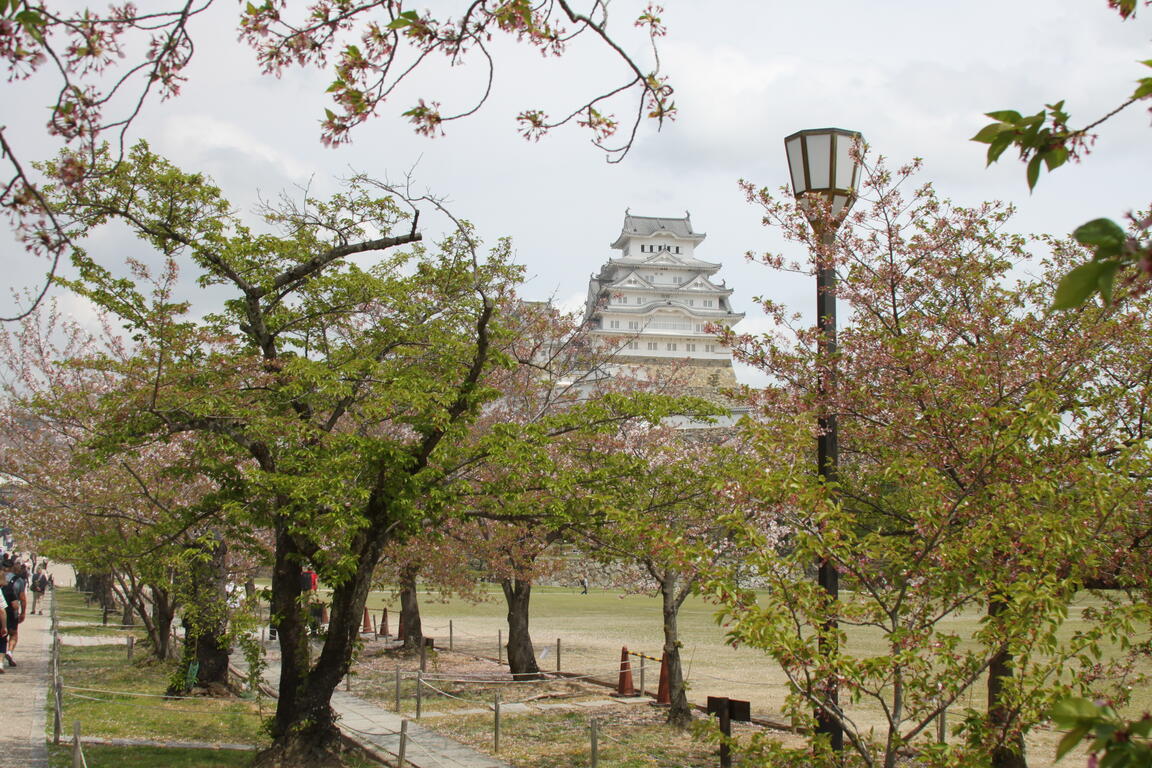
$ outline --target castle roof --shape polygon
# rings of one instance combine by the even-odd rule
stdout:
[[[626,213],[621,233],[611,247],[617,249],[622,249],[629,239],[635,237],[647,237],[661,234],[670,235],[676,238],[689,240],[698,243],[705,239],[706,234],[693,232],[690,220],[690,216],[687,212],[684,218],[671,218],[636,216]]]

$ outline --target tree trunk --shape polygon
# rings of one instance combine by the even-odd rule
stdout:
[[[1014,673],[1013,658],[1007,648],[1002,648],[993,657],[988,669],[987,692],[987,715],[990,726],[998,737],[991,753],[991,768],[1027,768],[1023,735],[1016,726],[1016,717],[1010,706],[1005,700],[1005,690]],[[1002,597],[994,596],[988,602],[987,615],[993,620],[1007,609],[1007,604]]]
[[[420,564],[411,564],[404,567],[400,574],[400,594],[401,608],[398,631],[403,630],[400,632],[404,650],[417,651],[424,641],[420,612],[416,590],[417,582],[417,576],[420,570]]]
[[[664,641],[663,652],[667,665],[670,699],[671,703],[667,718],[669,724],[679,728],[685,727],[692,721],[692,710],[687,699],[680,654],[681,643],[678,638],[678,612],[684,598],[677,595],[677,574],[666,570],[659,581],[661,591]]]
[[[168,590],[155,586],[151,586],[151,621],[144,620],[149,629],[149,637],[153,644],[154,654],[158,660],[165,660],[175,658],[175,652],[172,642],[172,628],[177,606],[172,595]]]
[[[277,766],[322,766],[337,764],[331,757],[340,751],[341,741],[330,702],[333,692],[348,672],[353,652],[359,639],[359,629],[374,569],[387,542],[384,524],[363,531],[349,549],[357,555],[357,569],[348,579],[334,587],[331,597],[330,621],[323,645],[314,665],[310,663],[310,652],[307,631],[307,608],[299,600],[303,557],[288,531],[278,530],[272,581],[272,609],[278,629],[282,660],[276,713],[272,725],[273,745],[259,756],[253,765],[262,768]]]
[[[531,580],[504,578],[501,583],[508,609],[507,616],[508,629],[507,656],[510,670],[514,678],[519,680],[540,679],[541,677],[529,631],[529,611],[531,588]]]
[[[185,604],[184,625],[186,629],[186,644],[182,655],[185,665],[197,664],[195,684],[199,686],[226,686],[228,682],[228,663],[231,650],[227,632],[228,616],[225,583],[227,546],[222,541],[213,544],[207,558],[194,558],[183,590],[187,597]]]

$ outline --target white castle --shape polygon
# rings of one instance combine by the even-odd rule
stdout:
[[[626,212],[622,231],[611,247],[620,251],[620,255],[612,258],[590,279],[585,314],[592,333],[618,349],[613,362],[625,366],[647,367],[676,365],[686,372],[690,386],[709,388],[736,386],[730,349],[716,340],[715,327],[731,327],[745,316],[732,310],[730,302],[732,290],[712,279],[722,264],[698,260],[693,253],[707,235],[693,232],[689,215],[682,218],[637,217]]]

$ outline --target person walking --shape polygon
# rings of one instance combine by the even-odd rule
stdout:
[[[47,590],[49,581],[43,565],[41,565],[32,580],[30,587],[32,594],[32,603],[31,614],[43,614],[43,609],[38,607]]]
[[[0,590],[6,605],[6,615],[7,637],[3,638],[4,642],[1,649],[10,667],[17,666],[13,655],[19,639],[19,624],[25,620],[27,605],[26,591],[27,585],[27,568],[12,555],[7,555],[0,565],[8,572],[4,576],[5,582]]]

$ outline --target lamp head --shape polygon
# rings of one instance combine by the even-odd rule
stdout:
[[[809,215],[810,220],[816,227],[816,217],[824,218],[824,211],[810,204],[813,198],[819,197],[828,205],[832,222],[837,227],[854,203],[859,185],[861,171],[859,158],[853,156],[851,149],[862,138],[859,132],[835,128],[801,130],[784,138],[794,195]]]

